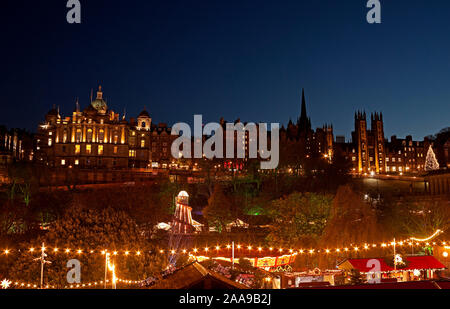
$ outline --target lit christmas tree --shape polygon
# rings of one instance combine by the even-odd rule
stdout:
[[[425,167],[425,171],[429,171],[438,170],[439,168],[439,164],[437,160],[434,152],[430,144],[426,158]]]

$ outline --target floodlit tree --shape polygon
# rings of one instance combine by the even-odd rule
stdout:
[[[425,165],[425,171],[429,171],[438,170],[440,166],[437,160],[434,152],[431,145],[430,145],[427,153]]]
[[[45,266],[44,283],[62,288],[67,285],[68,261],[75,259],[81,262],[81,283],[104,280],[105,272],[105,255],[100,254],[102,250],[107,249],[111,254],[111,260],[115,265],[117,277],[126,280],[143,280],[161,271],[166,265],[166,256],[160,254],[152,243],[145,239],[135,223],[125,212],[107,209],[101,211],[73,208],[60,220],[56,221],[46,235],[24,245],[9,273],[9,277],[15,280],[20,280],[39,283],[40,273],[40,262],[33,260],[39,256],[42,242],[48,246],[46,259],[52,263]],[[33,254],[28,248],[36,248]],[[57,253],[53,251],[54,247],[59,249]],[[116,256],[114,250],[121,251]],[[128,250],[129,256],[123,253]],[[140,255],[135,254],[140,250]],[[67,253],[66,249],[71,249]]]
[[[203,215],[207,220],[209,225],[214,227],[220,232],[224,231],[226,225],[233,221],[237,217],[234,217],[233,204],[232,200],[226,196],[223,187],[218,183],[216,183],[214,189],[213,193],[209,199],[207,207],[203,209]]]
[[[268,212],[272,220],[270,231],[268,238],[269,242],[275,245],[280,246],[287,247],[305,245],[313,245],[320,237],[325,227],[329,215],[332,198],[327,195],[308,193],[304,194],[300,193],[294,193],[284,198],[273,201]]]
[[[363,201],[361,197],[348,186],[343,186],[339,188],[333,201],[331,213],[331,217],[327,224],[322,240],[322,245],[326,247],[337,248],[350,244],[358,244],[370,242],[378,242],[384,237],[378,227],[376,214],[371,205]]]

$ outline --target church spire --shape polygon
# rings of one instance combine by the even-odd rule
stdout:
[[[303,87],[302,92],[302,98],[301,115],[301,119],[307,119],[306,101],[305,96],[305,92]]]
[[[298,120],[299,133],[309,131],[311,128],[311,122],[307,115],[306,103],[304,87],[302,90],[302,98],[301,115],[299,119]]]

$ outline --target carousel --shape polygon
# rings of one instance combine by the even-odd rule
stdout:
[[[234,264],[238,264],[240,259],[245,258],[255,267],[272,272],[281,272],[292,271],[291,265],[293,264],[298,253],[293,251],[269,248],[262,248],[244,247],[240,245],[235,245],[231,244],[223,248],[218,247],[210,249],[211,248],[204,248],[203,250],[195,249],[189,254],[195,259],[200,262],[210,259],[230,262]]]

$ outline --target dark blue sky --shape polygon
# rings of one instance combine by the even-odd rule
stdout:
[[[128,117],[135,116],[146,106],[156,122],[192,121],[194,112],[203,114],[207,121],[216,121],[222,116],[228,120],[275,122],[287,123],[289,118],[296,119],[300,112],[301,87],[305,87],[309,112],[314,127],[333,122],[335,134],[350,136],[355,109],[384,112],[386,136],[412,134],[416,140],[450,125],[450,2],[443,0],[382,0],[382,25],[369,25],[366,21],[366,0],[297,0],[285,1],[145,0],[82,0],[82,25],[69,25],[66,21],[66,0],[25,1],[2,0],[0,25],[2,30],[0,99],[1,105],[0,124],[34,130],[54,103],[66,114],[73,112],[75,98],[79,97],[83,108],[89,103],[90,90],[101,83],[110,108],[122,113],[126,107]]]

